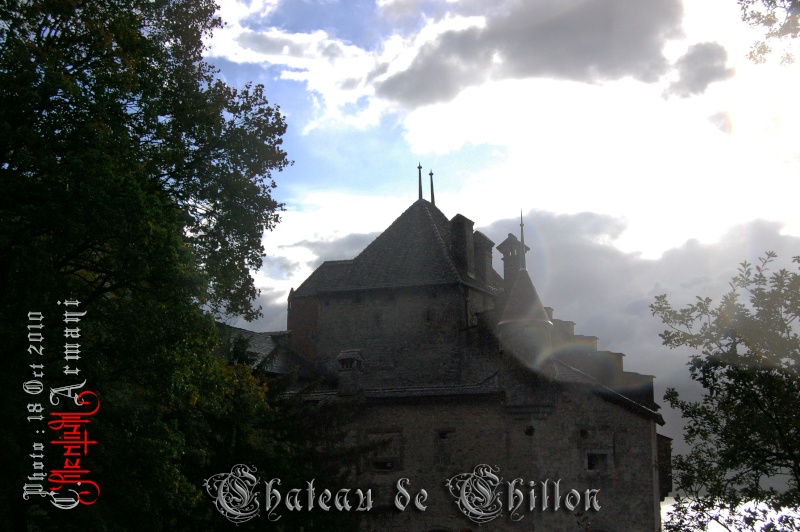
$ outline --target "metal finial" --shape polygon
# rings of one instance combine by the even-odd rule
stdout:
[[[526,261],[525,257],[526,253],[526,248],[524,238],[524,225],[522,215],[522,209],[520,215],[520,223],[521,245],[521,255],[520,270],[526,270]]]
[[[422,197],[422,191],[421,170],[422,168],[421,163],[418,163],[419,181],[419,198],[421,201]]]
[[[432,169],[429,174],[430,178],[431,198],[431,202],[435,207],[434,183],[433,185],[433,174]]]

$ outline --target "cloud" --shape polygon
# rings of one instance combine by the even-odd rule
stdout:
[[[291,245],[281,246],[281,248],[304,248],[312,252],[317,257],[307,265],[314,269],[327,260],[345,260],[354,258],[358,254],[380,234],[378,233],[370,233],[368,234],[350,234],[338,239],[330,240],[320,240],[316,241],[304,240]]]
[[[625,370],[655,375],[655,400],[662,405],[667,424],[660,432],[674,438],[677,452],[684,452],[686,448],[682,442],[680,416],[662,402],[666,387],[676,387],[684,398],[698,398],[699,388],[689,378],[687,363],[692,352],[688,349],[670,350],[663,346],[659,335],[666,327],[652,314],[649,307],[657,295],[665,294],[676,309],[695,301],[696,296],[712,297],[716,301],[730,289],[728,282],[737,272],[738,265],[745,260],[754,262],[769,249],[779,253],[779,262],[774,265],[773,272],[782,267],[793,269],[790,257],[800,254],[800,238],[781,234],[782,224],[757,220],[735,227],[716,242],[703,244],[692,239],[653,260],[642,259],[638,254],[624,253],[603,240],[613,240],[625,223],[617,218],[591,213],[564,215],[533,211],[525,215],[525,239],[531,250],[527,256],[528,270],[544,304],[554,308],[554,318],[576,322],[575,333],[598,337],[599,348],[625,353]],[[509,232],[519,235],[518,218],[508,218],[479,229],[498,244]],[[502,261],[494,251],[495,269],[502,273]]]
[[[262,308],[263,317],[251,323],[236,318],[231,324],[240,327],[257,331],[273,331],[286,329],[286,302],[291,288],[298,288],[315,269],[326,260],[341,260],[353,258],[377,237],[379,233],[361,234],[352,233],[338,238],[316,239],[306,239],[286,244],[272,243],[270,255],[265,257],[263,267],[254,275],[256,286],[262,291],[254,304]]]
[[[282,280],[289,279],[294,273],[298,272],[299,264],[290,260],[287,257],[270,255],[265,257],[264,256],[262,268],[259,270],[271,279]]]
[[[339,22],[334,27],[314,14],[316,25],[282,25],[281,8],[257,12],[258,23],[253,23],[254,14],[234,21],[214,37],[208,54],[236,61],[266,62],[283,68],[280,78],[303,82],[320,101],[319,120],[346,122],[362,126],[376,124],[382,115],[451,99],[466,89],[491,81],[538,78],[551,78],[593,83],[630,78],[650,83],[658,80],[670,67],[662,52],[666,42],[681,36],[682,8],[681,0],[653,0],[645,4],[635,0],[504,0],[491,5],[473,0],[450,2],[401,0],[376,4],[373,10],[362,10],[367,20]],[[341,37],[364,25],[372,28],[370,39],[349,39]],[[350,105],[361,99],[365,104],[358,107]]]
[[[673,95],[683,98],[703,93],[711,83],[728,79],[733,75],[734,70],[726,67],[727,57],[727,52],[723,46],[715,42],[705,42],[691,45],[685,54],[676,61],[675,65],[679,78],[668,87],[665,93],[666,97]]]
[[[338,123],[345,122],[358,126],[377,123],[382,110],[371,103],[356,108],[357,112],[345,112],[349,107],[366,97],[373,96],[372,88],[365,79],[367,74],[376,68],[376,59],[372,52],[320,29],[305,31],[293,31],[268,25],[275,13],[267,12],[257,25],[250,24],[247,18],[232,19],[223,29],[216,32],[207,52],[207,56],[213,63],[216,58],[222,58],[233,63],[254,63],[271,66],[270,71],[278,73],[277,79],[304,84],[311,100],[318,103],[312,111],[313,118],[305,130],[313,129],[323,119]]]
[[[275,331],[286,331],[287,300],[286,296],[282,294],[278,294],[273,290],[262,288],[262,293],[255,299],[254,306],[261,307],[262,317],[252,322],[248,322],[240,318],[232,318],[225,321],[228,325],[258,332]]]
[[[660,0],[644,3],[633,0],[575,0],[567,2],[515,1],[506,3],[504,11],[487,16],[484,26],[446,31],[421,47],[409,68],[392,74],[377,85],[376,95],[413,107],[449,100],[465,88],[488,80],[517,79],[533,77],[550,77],[592,83],[628,77],[647,82],[655,82],[669,67],[661,49],[668,40],[679,37],[682,14],[681,3],[676,0]]]
[[[303,57],[307,49],[304,45],[287,36],[279,35],[271,35],[250,31],[246,31],[239,35],[236,39],[242,47],[267,55],[281,54],[293,57]]]

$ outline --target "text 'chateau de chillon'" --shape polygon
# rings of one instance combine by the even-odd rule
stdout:
[[[380,450],[363,459],[358,471],[357,486],[374,488],[374,508],[360,517],[363,530],[416,530],[429,531],[500,530],[581,531],[576,511],[587,515],[593,531],[660,531],[660,502],[672,487],[669,475],[670,439],[656,433],[656,426],[665,424],[653,398],[653,376],[624,371],[622,353],[597,350],[597,337],[576,335],[573,322],[553,318],[553,309],[543,306],[526,268],[524,230],[496,245],[460,213],[449,219],[435,205],[431,181],[431,202],[423,198],[421,176],[419,198],[354,259],[323,262],[288,298],[288,332],[252,334],[252,346],[265,354],[279,344],[289,345],[266,360],[272,372],[281,373],[293,367],[325,377],[328,384],[312,394],[312,400],[331,401],[360,396],[366,406],[352,428],[358,442],[389,441]],[[456,475],[471,473],[481,463],[496,468],[501,516],[479,525],[460,508],[445,483]],[[426,511],[397,511],[392,499],[399,478],[409,478],[411,497],[419,487],[427,490]],[[584,510],[584,500],[564,499],[572,488],[583,498],[588,489],[597,489],[598,509]],[[493,248],[503,256],[503,277],[491,267]],[[518,478],[516,500],[508,482]],[[509,500],[521,503],[515,512],[509,511]]]

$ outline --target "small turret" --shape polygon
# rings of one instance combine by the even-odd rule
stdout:
[[[518,243],[517,254],[506,248],[508,258],[514,257],[518,260],[519,268],[514,277],[513,283],[505,295],[505,302],[498,326],[501,343],[504,349],[512,354],[525,366],[532,369],[540,369],[550,353],[551,345],[551,334],[553,326],[527,271],[525,259],[524,228],[521,216],[521,239]],[[510,243],[509,238],[503,244]]]
[[[503,269],[504,287],[504,291],[506,295],[511,293],[517,274],[521,268],[521,263],[520,242],[515,235],[509,233],[507,238],[495,248],[501,253],[504,266]],[[526,247],[523,252],[530,250]]]

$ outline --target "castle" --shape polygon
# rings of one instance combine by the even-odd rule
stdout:
[[[660,531],[660,501],[669,491],[669,438],[656,434],[656,426],[665,424],[653,399],[653,376],[623,371],[623,354],[598,350],[596,337],[575,335],[573,322],[553,318],[553,309],[543,306],[526,268],[524,229],[497,245],[473,227],[473,222],[459,213],[449,220],[431,201],[423,199],[421,174],[419,198],[353,260],[324,261],[288,298],[288,338],[292,356],[299,356],[303,365],[329,377],[330,386],[313,393],[316,401],[358,396],[366,407],[352,430],[359,442],[383,441],[384,445],[365,459],[359,470],[358,485],[375,487],[375,508],[361,520],[361,529],[446,531],[481,530],[612,531]],[[503,255],[503,277],[492,268],[493,248]],[[395,499],[400,478],[406,479],[407,498]],[[422,488],[427,493],[417,507],[414,497]]]

